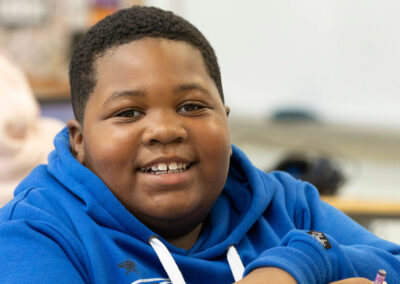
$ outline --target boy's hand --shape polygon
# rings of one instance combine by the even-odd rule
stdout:
[[[342,280],[329,283],[332,284],[373,284],[373,281],[369,280],[365,278],[349,278]],[[385,281],[384,284],[387,284]]]
[[[262,284],[266,283],[277,284],[297,284],[296,280],[287,272],[279,268],[273,267],[265,267],[256,269],[250,273],[248,275],[238,282],[235,283],[239,284]]]

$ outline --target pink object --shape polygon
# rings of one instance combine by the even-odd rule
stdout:
[[[382,284],[384,282],[386,275],[386,271],[382,269],[380,270],[379,270],[377,274],[375,279],[374,284]]]

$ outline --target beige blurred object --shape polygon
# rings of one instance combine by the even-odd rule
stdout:
[[[68,81],[68,63],[70,54],[71,42],[71,37],[74,31],[78,29],[85,29],[87,25],[85,10],[87,5],[87,1],[71,0],[37,0],[33,1],[25,0],[4,0],[3,14],[10,13],[9,20],[15,25],[8,25],[0,20],[0,47],[8,52],[28,78],[31,87],[37,97],[43,99],[64,98],[68,98],[69,94]],[[40,10],[42,15],[41,20],[36,23],[31,23],[30,18],[35,18],[34,10]],[[18,17],[20,14],[25,16]]]
[[[64,124],[58,120],[40,117],[40,108],[23,73],[5,54],[0,51],[0,161],[0,207],[12,198],[14,189],[21,180],[37,165],[46,162],[48,153],[53,149],[53,138],[57,132],[61,130]]]

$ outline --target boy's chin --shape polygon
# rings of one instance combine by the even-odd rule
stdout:
[[[153,231],[162,237],[166,240],[172,243],[175,240],[183,238],[188,235],[200,225],[201,225],[201,221],[200,223],[192,224],[185,224],[181,226],[171,225],[167,228],[163,227],[159,227],[152,229]]]
[[[169,214],[164,215],[163,218],[153,218],[150,220],[141,220],[144,224],[148,226],[151,230],[161,236],[167,240],[177,239],[189,234],[199,226],[200,226],[206,217],[208,212],[207,213],[199,214],[194,215],[190,213],[184,213],[170,215],[173,212],[169,212]],[[196,215],[196,218],[192,217]]]

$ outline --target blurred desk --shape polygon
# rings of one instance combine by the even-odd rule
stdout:
[[[375,200],[367,199],[355,199],[331,196],[321,196],[321,199],[331,205],[348,215],[356,221],[368,229],[370,223],[375,219],[400,219],[400,200],[394,201]]]

